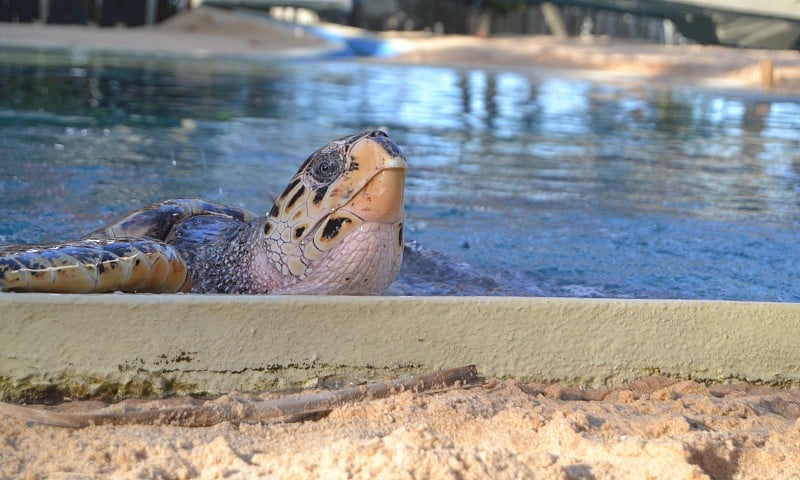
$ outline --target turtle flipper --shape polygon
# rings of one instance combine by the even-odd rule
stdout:
[[[174,199],[147,206],[128,215],[118,222],[98,230],[75,242],[45,246],[25,245],[0,246],[0,290],[59,293],[97,293],[114,291],[164,293],[190,290],[191,282],[185,261],[174,247],[163,242],[178,225],[190,218],[205,215],[247,221],[257,217],[254,213],[238,208],[197,199]]]
[[[256,214],[244,209],[198,199],[172,199],[142,208],[131,213],[119,221],[113,224],[95,231],[84,237],[84,239],[107,239],[138,238],[147,237],[164,241],[176,225],[185,220],[195,216],[204,215],[214,215],[226,217],[246,222],[256,218]]]
[[[13,245],[0,247],[0,290],[59,293],[98,293],[115,291],[165,293],[169,292],[188,291],[191,287],[185,262],[174,248],[159,241],[147,239],[114,240],[86,239],[66,244],[45,246]]]

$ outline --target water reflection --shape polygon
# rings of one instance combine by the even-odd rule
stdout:
[[[746,97],[687,89],[623,88],[539,73],[378,66],[354,63],[213,64],[144,58],[136,62],[87,55],[30,62],[5,51],[0,74],[0,241],[39,241],[78,236],[129,209],[172,196],[200,196],[265,211],[303,157],[333,137],[374,126],[386,126],[410,159],[407,200],[409,236],[487,269],[508,268],[526,274],[524,281],[543,286],[545,294],[798,300],[800,253],[796,253],[800,156],[800,103],[793,99]]]

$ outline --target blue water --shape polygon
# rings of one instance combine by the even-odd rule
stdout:
[[[334,137],[377,126],[385,127],[410,159],[407,199],[407,237],[451,257],[444,263],[463,262],[480,275],[497,275],[501,288],[486,287],[486,293],[639,298],[681,298],[800,301],[800,98],[678,88],[614,86],[561,76],[551,71],[507,71],[378,65],[349,60],[275,63],[187,61],[159,58],[124,59],[78,53],[63,55],[0,50],[0,243],[57,241],[81,236],[131,209],[170,197],[197,196],[265,211],[305,156]],[[395,292],[420,294],[448,292],[423,281]]]

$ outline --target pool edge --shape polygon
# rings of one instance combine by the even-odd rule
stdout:
[[[102,397],[161,396],[176,394],[217,394],[232,391],[278,390],[376,379],[475,363],[482,375],[544,383],[556,382],[593,387],[615,385],[653,374],[710,382],[744,381],[791,386],[800,386],[800,337],[792,331],[800,314],[800,304],[712,301],[491,297],[285,297],[164,295],[69,295],[0,293],[0,400]]]

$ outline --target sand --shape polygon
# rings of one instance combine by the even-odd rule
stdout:
[[[755,90],[792,94],[800,91],[800,52],[730,48],[718,46],[688,45],[684,46],[635,43],[600,37],[561,40],[547,36],[481,38],[460,36],[414,37],[399,35],[402,40],[400,47],[407,50],[396,57],[378,60],[396,63],[458,66],[525,70],[534,69],[561,70],[560,75],[569,74],[601,81],[657,84],[665,86],[686,85],[715,88]]]
[[[320,417],[292,423],[240,424],[223,423],[201,428],[144,425],[122,426],[96,426],[78,429],[29,425],[15,418],[0,417],[0,477],[5,478],[219,478],[459,478],[580,478],[611,479],[800,478],[800,391],[743,385],[708,387],[698,383],[655,377],[610,390],[585,391],[576,388],[491,381],[482,386],[430,394],[404,392],[389,398],[348,404]],[[77,402],[60,406],[61,410],[79,411],[98,407],[97,402]]]
[[[72,49],[123,54],[149,54],[203,57],[230,57],[253,58],[294,57],[306,55],[325,55],[337,47],[329,42],[307,34],[301,29],[284,24],[275,23],[204,7],[169,19],[155,27],[117,28],[100,28],[69,25],[17,24],[0,24],[0,47],[29,47],[45,49]]]
[[[348,404],[323,416],[290,423],[254,424],[221,423],[210,427],[193,428],[164,425],[102,426],[74,429],[36,425],[0,415],[0,477],[37,479],[124,478],[309,478],[653,478],[686,479],[717,478],[800,478],[800,391],[753,385],[707,386],[689,381],[648,378],[627,386],[603,391],[584,391],[573,387],[533,385],[492,379],[484,386],[429,394],[403,393],[389,398]],[[714,47],[680,47],[623,43],[601,38],[585,40],[558,40],[546,37],[507,38],[431,37],[389,34],[405,52],[397,57],[363,61],[514,69],[557,68],[589,76],[671,84],[793,92],[800,91],[800,56],[797,52],[745,51]],[[321,54],[333,47],[290,27],[275,27],[209,10],[198,10],[157,29],[101,30],[91,28],[0,25],[0,47],[77,48],[119,52],[248,57]],[[93,402],[66,402],[58,409],[83,411],[100,406]],[[772,80],[765,84],[762,68],[771,66]]]

